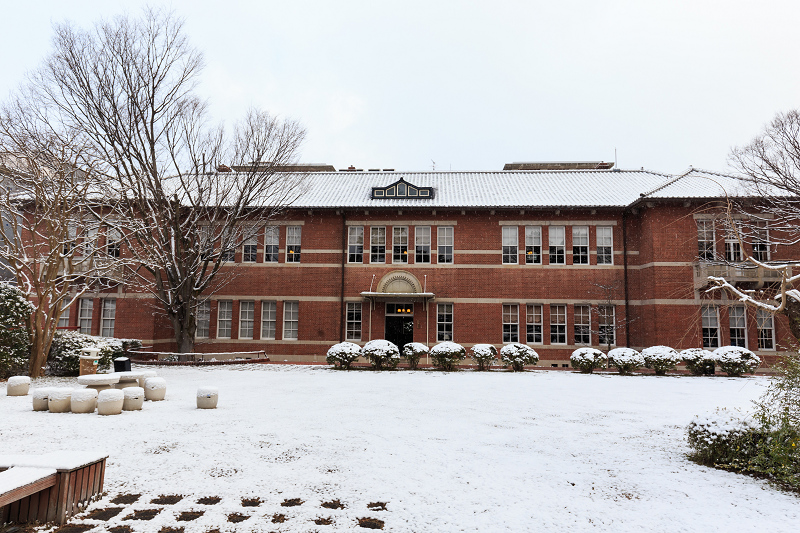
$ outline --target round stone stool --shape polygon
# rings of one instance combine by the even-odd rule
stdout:
[[[197,408],[202,409],[212,409],[216,408],[218,401],[218,389],[215,387],[202,387],[197,390],[196,404],[197,402]]]
[[[98,414],[101,415],[116,415],[121,414],[124,401],[124,391],[117,389],[106,389],[99,392],[97,400]]]
[[[139,372],[140,376],[138,379],[139,383],[139,387],[145,388],[145,382],[147,378],[156,377],[158,372],[150,370],[145,370],[147,371],[141,371]]]
[[[55,413],[62,413],[69,412],[71,407],[71,398],[72,388],[52,388],[48,396],[48,411]]]
[[[164,378],[156,377],[148,377],[145,382],[145,399],[151,401],[157,401],[164,400],[166,392],[166,382]]]
[[[84,389],[76,389],[72,391],[71,398],[71,411],[74,413],[92,413],[95,411],[97,404],[98,391],[92,388],[86,388]]]
[[[25,396],[28,394],[31,382],[30,377],[24,376],[13,376],[8,379],[7,386],[7,396]]]
[[[43,388],[38,388],[33,390],[32,395],[32,403],[34,411],[48,411],[48,399],[50,392],[52,389],[48,387]]]
[[[127,387],[121,390],[123,390],[124,397],[122,409],[128,411],[141,410],[142,408],[145,397],[144,389],[140,387]]]

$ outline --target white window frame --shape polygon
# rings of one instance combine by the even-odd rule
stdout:
[[[393,226],[392,231],[392,264],[408,264],[408,226]]]
[[[264,255],[264,262],[273,263],[279,262],[280,238],[280,226],[272,225],[265,226]]]
[[[217,317],[216,338],[221,339],[230,339],[232,334],[233,300],[219,300],[217,307]]]
[[[105,298],[101,300],[101,320],[100,337],[114,337],[116,306],[117,298]]]
[[[526,304],[526,344],[543,345],[543,306],[540,304]]]
[[[567,345],[567,306],[564,304],[550,304],[550,345]],[[555,342],[554,339],[557,336],[563,336],[563,342]]]
[[[590,263],[589,258],[589,226],[576,226],[578,225],[572,227],[572,232],[573,264],[580,264],[587,265]]]
[[[77,323],[79,332],[83,334],[92,335],[93,298],[80,298],[79,301],[78,321]]]
[[[370,264],[386,264],[386,226],[370,226]]]
[[[566,265],[566,226],[550,226],[548,229],[548,238],[549,248],[548,253],[550,265]],[[554,256],[558,260],[554,261]]]
[[[242,263],[253,263],[257,262],[258,253],[257,250],[257,238],[253,235],[244,240],[242,246]],[[249,255],[252,259],[247,259]]]
[[[720,339],[719,316],[717,306],[707,305],[701,307],[701,330],[703,349],[715,349],[720,347]]]
[[[598,344],[601,346],[616,346],[616,314],[615,305],[598,305],[599,328],[598,326]],[[607,343],[607,336],[610,335],[612,343]]]
[[[525,226],[525,263],[538,265],[542,264],[542,226]]]
[[[284,301],[283,320],[283,327],[282,336],[283,340],[299,340],[299,301]]]
[[[245,300],[239,302],[239,329],[238,338],[243,339],[253,339],[254,333],[255,303],[254,301]]]
[[[57,324],[57,328],[61,329],[65,329],[69,327],[70,307],[67,307],[60,316]]]
[[[597,257],[597,264],[610,265],[614,265],[613,236],[613,227],[609,226],[597,226],[596,231]]]
[[[437,246],[438,250],[437,261],[438,264],[454,264],[454,226],[437,226]]]
[[[764,221],[757,221],[754,225],[752,244],[753,251],[752,255],[756,260],[764,262],[771,260],[771,248],[769,240],[769,229],[767,223]]]
[[[197,304],[196,313],[196,323],[195,338],[209,338],[210,334],[210,318],[211,308],[209,299]]]
[[[121,243],[122,237],[121,232],[117,229],[106,226],[105,233],[105,252],[108,257],[115,258],[119,258],[121,255]]]
[[[696,222],[697,226],[698,248],[698,256],[700,260],[713,260],[716,256],[716,240],[715,223],[713,220],[705,219],[697,219]]]
[[[431,247],[432,243],[431,230],[431,226],[415,226],[415,263],[422,264],[431,264]]]
[[[502,246],[502,264],[518,264],[519,259],[518,256],[519,253],[518,242],[519,233],[518,226],[501,226]]]
[[[263,340],[275,340],[277,324],[276,320],[277,312],[277,302],[273,301],[261,301],[261,333],[260,338]]]
[[[453,318],[454,305],[451,303],[437,303],[437,342],[453,341],[453,327],[454,323]]]
[[[364,237],[364,226],[348,226],[348,263],[363,263]]]
[[[503,325],[502,334],[502,340],[504,344],[519,342],[519,304],[502,304],[502,321]]]
[[[749,344],[748,340],[747,321],[747,314],[745,306],[740,306],[731,306],[728,308],[729,320],[729,340],[731,345],[747,348]],[[744,333],[741,337],[743,341],[744,345],[734,344],[734,330],[740,330]],[[735,337],[739,338],[739,334]]]
[[[361,302],[346,302],[346,341],[362,341],[362,323],[363,317],[362,313],[363,309]]]
[[[587,304],[575,304],[573,312],[573,325],[574,341],[575,345],[579,345],[588,346],[592,344],[591,321],[591,306]]]
[[[302,226],[298,225],[286,226],[286,257],[285,261],[288,263],[301,263],[301,257]]]
[[[740,262],[744,259],[741,245],[737,237],[737,232],[739,229],[738,227],[733,229],[728,229],[725,234],[725,259],[729,262]]]
[[[774,316],[768,311],[760,309],[756,309],[756,318],[758,337],[758,349],[766,351],[776,351],[775,341]],[[768,347],[765,341],[770,342]]]

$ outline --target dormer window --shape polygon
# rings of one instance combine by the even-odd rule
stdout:
[[[372,187],[372,199],[380,198],[427,199],[432,199],[434,196],[434,189],[431,187],[421,187],[405,182],[402,177],[400,180],[385,187]]]

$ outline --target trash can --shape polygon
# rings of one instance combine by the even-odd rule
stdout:
[[[119,357],[114,359],[114,372],[127,372],[131,371],[131,363],[129,358],[125,357]]]
[[[99,348],[84,348],[80,350],[88,355],[81,355],[79,363],[79,375],[83,375],[96,374],[97,372]]]

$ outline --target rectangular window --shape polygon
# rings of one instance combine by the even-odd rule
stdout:
[[[770,261],[770,254],[769,237],[767,223],[763,221],[755,223],[753,239],[753,258],[763,262]]]
[[[586,305],[574,305],[574,328],[575,344],[587,345],[591,344],[591,337],[590,328],[591,324],[590,311],[590,306]]]
[[[615,333],[616,329],[615,318],[615,307],[612,305],[601,305],[598,307],[599,321],[599,344],[607,346],[615,345]]]
[[[393,227],[393,263],[408,263],[408,227]]]
[[[348,263],[363,263],[364,231],[364,226],[350,226],[348,229]]]
[[[105,337],[114,337],[115,318],[116,310],[116,299],[112,298],[102,299],[101,318],[101,327],[100,336]]]
[[[454,237],[454,228],[451,226],[438,226],[437,231],[438,259],[438,264],[453,264]]]
[[[262,322],[261,327],[261,340],[268,339],[272,340],[276,338],[276,302],[272,301],[263,301],[261,309],[261,318]]]
[[[251,301],[240,301],[239,332],[239,339],[253,339],[254,321],[254,312],[255,302]]]
[[[543,343],[542,305],[530,304],[525,307],[527,307],[526,319],[527,333],[526,343],[539,344]]]
[[[78,320],[79,332],[84,334],[91,335],[92,331],[93,299],[89,298],[81,298],[79,301],[79,315]]]
[[[302,226],[287,226],[286,249],[286,262],[292,263],[299,263],[301,259],[301,234]]]
[[[415,229],[415,263],[430,263],[431,243],[431,230],[430,226],[417,226]]]
[[[221,255],[221,261],[226,262],[234,262],[235,260],[234,234],[232,228],[228,228],[222,232],[220,239]]]
[[[284,302],[283,331],[283,339],[288,340],[298,340],[299,311],[299,302]]]
[[[518,264],[518,226],[502,226],[502,264]]]
[[[746,329],[746,321],[745,306],[733,306],[728,308],[729,314],[729,328],[730,345],[747,348]]]
[[[548,231],[549,235],[549,264],[565,264],[565,226],[550,226]]]
[[[370,262],[382,264],[385,263],[386,241],[386,227],[371,227],[370,240]]]
[[[613,264],[613,228],[609,226],[598,226],[596,230],[597,248],[597,264]]]
[[[121,235],[118,229],[111,228],[106,228],[106,253],[109,257],[116,258],[120,258],[120,247]]]
[[[589,230],[588,226],[572,226],[573,250],[573,264],[589,264]]]
[[[706,348],[719,348],[719,331],[717,309],[713,306],[703,306],[701,312],[703,347]]]
[[[348,302],[346,312],[346,341],[360,341],[362,333],[362,304],[359,302]]]
[[[566,329],[567,325],[566,314],[566,305],[550,305],[550,344],[566,344]]]
[[[197,315],[196,322],[197,320],[197,326],[195,336],[197,338],[208,338],[210,333],[210,301],[206,300],[198,304],[196,313]]]
[[[758,348],[764,350],[775,350],[774,331],[774,326],[773,317],[771,313],[765,310],[757,309],[756,312],[756,316],[758,336]]]
[[[278,262],[279,248],[279,226],[266,226],[265,235],[265,242],[264,251],[265,253],[264,262]]]
[[[437,341],[453,341],[453,304],[447,303],[437,304]]]
[[[542,242],[541,226],[527,226],[525,229],[525,260],[526,264],[541,264]]]
[[[698,255],[701,260],[713,260],[715,255],[715,239],[714,220],[697,220],[698,238]]]
[[[96,222],[92,222],[83,227],[83,251],[84,255],[89,256],[93,254],[98,248],[98,226]]]
[[[216,338],[231,338],[232,324],[232,301],[218,301],[217,331]]]
[[[727,262],[738,262],[743,260],[743,258],[741,246],[737,236],[740,228],[735,228],[726,232],[725,245],[725,257]]]
[[[503,342],[505,343],[518,342],[519,338],[518,333],[518,304],[503,304]]]
[[[69,328],[70,309],[68,306],[63,312],[60,317],[58,321],[57,328]]]
[[[67,229],[66,242],[64,242],[63,249],[62,251],[64,255],[69,255],[76,246],[77,232],[77,222],[74,220],[69,220],[67,223]]]
[[[248,262],[255,263],[257,260],[257,239],[255,236],[251,236],[245,239],[243,244],[242,259],[243,262]]]

